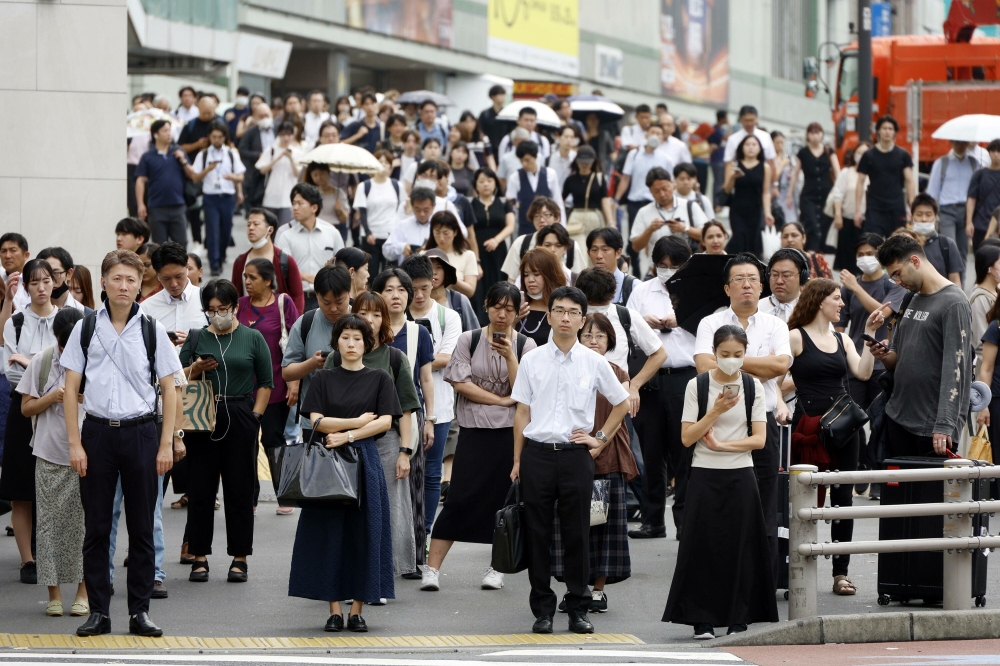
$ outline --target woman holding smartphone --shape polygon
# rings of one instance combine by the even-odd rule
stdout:
[[[534,341],[515,332],[513,328],[521,302],[521,292],[510,282],[497,282],[487,292],[485,306],[489,321],[488,327],[462,333],[445,371],[444,380],[453,385],[457,394],[456,415],[460,428],[450,488],[443,508],[434,524],[427,566],[423,570],[421,590],[436,591],[440,589],[440,568],[454,541],[492,544],[494,516],[503,506],[510,484],[508,469],[513,466],[513,422],[516,404],[510,397],[521,356],[536,346]],[[504,575],[488,567],[481,585],[482,589],[501,589]]]
[[[838,398],[849,392],[844,382],[849,373],[859,380],[867,381],[872,375],[874,360],[868,345],[862,345],[860,354],[846,333],[835,333],[832,326],[840,321],[840,314],[844,304],[839,286],[831,280],[817,277],[806,284],[788,321],[790,347],[794,358],[790,372],[796,387],[798,397],[792,423],[797,428],[803,416],[819,417],[826,413]],[[828,450],[836,470],[856,471],[859,460],[859,436],[855,435],[837,450]],[[856,587],[847,577],[850,555],[833,556],[833,592],[838,595],[855,595]],[[854,484],[842,484],[830,488],[831,505],[844,507],[852,505]],[[853,520],[840,520],[833,523],[831,530],[833,540],[843,543],[852,541]],[[875,309],[865,322],[865,334],[871,338],[884,323],[882,309]]]
[[[778,621],[767,537],[751,452],[765,447],[766,417],[762,382],[740,372],[748,343],[746,332],[739,325],[724,325],[714,333],[713,348],[718,367],[696,377],[687,384],[682,419],[681,439],[684,446],[694,448],[678,556],[662,622],[694,625],[694,640],[714,639],[714,627],[727,625],[729,634],[745,631],[749,623]],[[753,387],[753,396],[748,395],[748,388]]]

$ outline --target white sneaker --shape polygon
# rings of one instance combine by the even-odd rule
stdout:
[[[439,591],[440,587],[440,571],[427,565],[424,569],[422,573],[421,585],[420,589],[423,591]]]
[[[504,574],[497,572],[490,566],[486,571],[481,585],[481,589],[488,590],[497,590],[503,588]]]

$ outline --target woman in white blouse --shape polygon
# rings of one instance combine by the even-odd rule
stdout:
[[[430,234],[424,249],[439,248],[447,254],[451,264],[456,269],[457,281],[450,288],[471,298],[474,294],[479,277],[479,268],[475,253],[471,250],[468,242],[462,233],[457,219],[451,212],[442,211],[433,215],[430,221]]]
[[[277,139],[268,149],[263,151],[255,166],[266,179],[263,207],[273,212],[278,218],[279,226],[289,222],[292,218],[290,196],[291,190],[298,181],[299,173],[298,158],[301,153],[301,148],[295,141],[295,126],[290,122],[284,122],[277,129]]]
[[[837,250],[833,267],[835,271],[846,269],[856,273],[855,249],[856,241],[861,232],[861,222],[855,223],[858,213],[863,213],[866,200],[862,199],[862,210],[855,211],[855,194],[858,175],[856,166],[862,156],[869,148],[869,144],[863,142],[845,153],[844,164],[828,197],[828,203],[823,213],[829,214],[830,204],[832,204],[833,227],[838,230]],[[864,184],[867,189],[868,182]]]
[[[13,391],[7,418],[0,478],[0,498],[12,501],[11,523],[21,560],[21,583],[37,584],[37,569],[31,550],[32,522],[32,507],[35,497],[35,460],[31,446],[33,432],[31,419],[21,414],[22,395]],[[17,387],[33,355],[57,343],[51,327],[58,308],[51,301],[53,286],[52,270],[47,261],[35,259],[26,263],[22,272],[31,301],[28,307],[10,317],[4,325],[3,370],[11,387]]]

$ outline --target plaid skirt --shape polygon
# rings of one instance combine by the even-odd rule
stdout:
[[[590,573],[589,584],[593,585],[597,577],[607,577],[606,584],[611,584],[623,581],[630,577],[631,569],[627,531],[626,494],[624,477],[620,471],[603,475],[595,475],[595,480],[609,479],[610,498],[607,524],[590,527],[589,547]],[[558,514],[554,518],[554,536],[550,552],[551,558],[552,576],[562,583],[564,579],[564,549],[562,543]]]

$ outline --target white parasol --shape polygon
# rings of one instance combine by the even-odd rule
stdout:
[[[983,114],[968,114],[951,119],[940,126],[932,135],[935,139],[981,143],[989,142],[995,139],[1000,139],[1000,116]]]
[[[560,118],[549,105],[538,101],[516,101],[503,108],[495,119],[502,121],[516,122],[521,109],[527,107],[534,109],[536,113],[538,125],[554,127],[561,127],[562,123]]]
[[[133,138],[140,135],[149,133],[153,123],[158,120],[167,120],[172,124],[174,129],[182,123],[179,120],[167,112],[157,108],[153,108],[131,113],[126,116],[126,138]]]
[[[298,159],[299,165],[307,165],[311,163],[320,163],[328,165],[331,171],[345,173],[353,173],[375,175],[383,170],[382,164],[366,149],[349,144],[341,143],[319,145]]]

